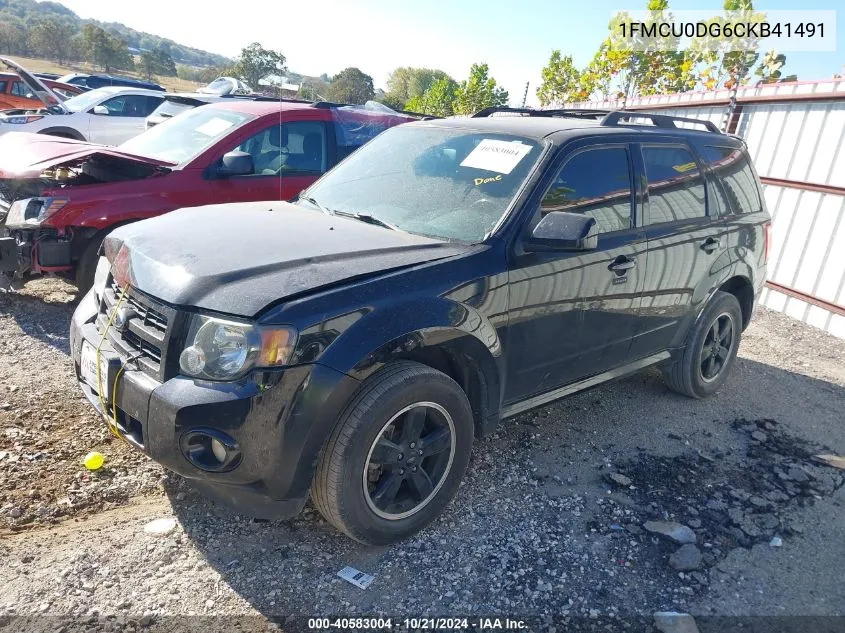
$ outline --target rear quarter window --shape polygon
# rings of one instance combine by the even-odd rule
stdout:
[[[721,214],[738,215],[759,212],[762,208],[759,186],[747,155],[741,149],[728,147],[714,146],[704,146],[702,154],[716,181],[716,192]]]

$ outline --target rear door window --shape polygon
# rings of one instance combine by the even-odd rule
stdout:
[[[11,94],[17,96],[26,98],[31,92],[24,83],[19,81],[15,81],[12,85]]]
[[[586,150],[578,153],[568,160],[559,173],[554,183],[540,202],[542,214],[557,211],[583,214],[595,218],[601,233],[624,230],[632,227],[632,190],[630,162],[628,152],[624,147],[606,147]]]
[[[721,186],[721,190],[717,194],[720,200],[721,214],[745,214],[759,212],[762,208],[759,187],[747,156],[741,149],[736,148],[713,146],[705,146],[703,152],[703,156],[717,181],[717,187]]]
[[[662,223],[683,221],[706,217],[705,190],[704,181],[694,157],[690,150],[683,146],[643,146],[642,150],[648,185],[649,199],[648,224],[653,225]]]

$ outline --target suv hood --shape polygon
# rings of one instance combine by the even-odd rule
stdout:
[[[88,143],[81,141],[33,133],[11,132],[0,137],[0,179],[21,178],[37,178],[46,169],[66,164],[75,163],[97,156],[148,165],[155,167],[173,167],[172,163],[121,151],[112,147]]]
[[[104,248],[112,263],[113,274],[121,285],[128,282],[140,290],[170,304],[195,307],[251,318],[269,304],[340,282],[468,252],[479,247],[433,239],[378,227],[353,219],[328,215],[284,202],[259,202],[188,208],[118,228],[105,239]]]
[[[54,106],[58,107],[61,111],[68,112],[67,108],[63,104],[64,100],[55,93],[37,77],[28,72],[25,68],[13,60],[5,57],[0,57],[0,66],[4,66],[18,74],[20,78],[38,99],[41,100],[45,107],[49,109]]]

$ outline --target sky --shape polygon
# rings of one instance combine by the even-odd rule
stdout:
[[[610,16],[617,11],[644,9],[646,2],[627,3],[616,0],[518,0],[428,0],[416,4],[384,0],[328,0],[302,1],[240,0],[236,3],[202,0],[177,0],[145,10],[143,3],[114,0],[60,0],[83,18],[120,22],[135,29],[167,37],[179,43],[232,57],[252,41],[283,52],[290,70],[307,75],[333,74],[354,65],[373,77],[376,87],[384,87],[390,71],[399,66],[440,68],[459,80],[465,79],[473,62],[487,62],[492,76],[509,91],[512,105],[521,105],[529,81],[528,105],[536,105],[535,91],[541,80],[541,71],[554,48],[573,56],[576,67],[586,66],[606,36]],[[823,79],[842,72],[845,64],[845,4],[840,0],[805,0],[799,4],[792,0],[757,0],[757,10],[838,9],[836,52],[814,53],[788,53],[784,74],[797,74],[800,80]],[[670,0],[671,10],[713,8],[713,15],[721,13],[721,1]]]

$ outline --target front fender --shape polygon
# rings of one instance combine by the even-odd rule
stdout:
[[[325,349],[319,361],[358,380],[363,381],[388,363],[400,359],[414,359],[445,369],[470,389],[473,407],[484,428],[496,423],[501,405],[501,379],[504,369],[504,359],[501,340],[495,326],[485,315],[473,307],[441,297],[393,304],[384,309],[371,311],[362,316]]]

